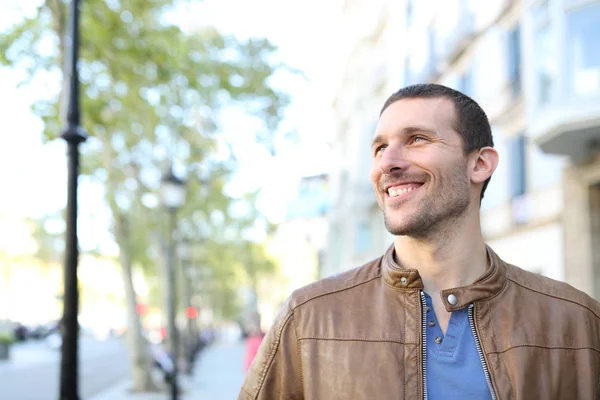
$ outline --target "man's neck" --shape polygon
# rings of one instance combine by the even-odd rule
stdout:
[[[418,270],[425,287],[425,291],[431,295],[442,290],[469,285],[484,273],[487,267],[487,254],[477,217],[476,221],[463,220],[454,222],[449,229],[434,238],[424,239],[417,239],[406,236],[397,236],[395,242],[396,261],[404,268]]]

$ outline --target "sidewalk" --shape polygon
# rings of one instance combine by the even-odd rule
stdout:
[[[235,400],[238,394],[244,378],[243,363],[244,348],[242,343],[218,343],[205,350],[199,359],[193,377],[189,377],[184,374],[179,374],[179,383],[184,392],[179,396],[181,400]],[[127,393],[130,386],[129,380],[125,380],[98,395],[93,396],[90,400],[170,400],[169,393],[135,394]]]

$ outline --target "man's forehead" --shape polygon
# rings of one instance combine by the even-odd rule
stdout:
[[[446,125],[453,125],[456,116],[454,104],[450,99],[442,97],[437,97],[433,98],[408,98],[398,100],[388,106],[381,115],[379,121],[377,130],[397,129],[407,126],[420,126],[429,129],[434,130],[439,128],[441,124]]]

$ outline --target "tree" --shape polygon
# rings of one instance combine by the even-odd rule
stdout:
[[[36,249],[35,254],[36,258],[48,264],[58,264],[63,260],[65,247],[64,232],[64,216],[58,212],[52,214],[44,215],[38,218],[28,220],[32,232],[32,236],[36,244]]]
[[[275,263],[269,258],[263,245],[252,236],[252,232],[258,230],[268,233],[272,228],[267,220],[254,206],[258,193],[249,194],[239,199],[229,199],[226,209],[214,206],[223,203],[202,194],[200,190],[192,190],[192,194],[208,200],[201,208],[185,207],[180,213],[181,221],[178,233],[190,243],[191,252],[188,262],[190,266],[197,269],[194,275],[199,276],[195,291],[200,291],[204,300],[210,304],[216,315],[226,319],[237,318],[242,310],[240,302],[240,287],[250,287],[255,291],[258,279],[263,275],[274,273]]]
[[[150,270],[157,264],[147,250],[152,246],[151,233],[164,230],[163,214],[156,211],[160,173],[173,162],[190,180],[190,197],[187,208],[201,210],[200,216],[210,217],[217,210],[226,213],[230,200],[223,193],[223,187],[235,166],[231,158],[217,162],[213,156],[222,150],[218,133],[220,110],[235,104],[241,105],[264,124],[260,131],[248,131],[268,147],[286,101],[285,97],[268,85],[275,68],[271,60],[275,49],[267,40],[257,39],[239,41],[209,28],[187,35],[165,20],[165,13],[174,7],[170,0],[132,0],[125,2],[106,0],[86,0],[82,6],[81,29],[80,75],[82,86],[82,123],[92,137],[82,148],[82,171],[104,187],[106,203],[112,214],[113,236],[119,247],[128,312],[128,339],[135,391],[154,390],[150,372],[150,361],[142,336],[140,320],[135,311],[137,301],[132,279],[132,269],[136,264]],[[44,137],[50,141],[60,135],[64,122],[61,113],[66,84],[62,72],[68,4],[67,0],[44,0],[33,17],[25,19],[0,36],[0,61],[5,65],[27,70],[27,83],[34,81],[45,71],[63,82],[61,93],[39,98],[32,110],[44,121]]]

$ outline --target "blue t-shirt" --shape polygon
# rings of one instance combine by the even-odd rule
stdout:
[[[472,399],[483,400],[491,399],[490,390],[484,373],[483,366],[478,353],[468,316],[468,308],[452,312],[445,336],[440,328],[432,304],[431,297],[425,293],[426,303],[428,307],[426,333],[426,375],[428,400],[468,400]]]

